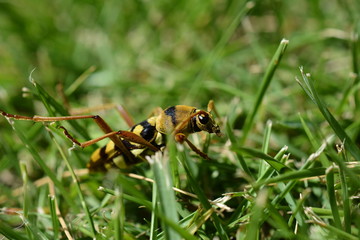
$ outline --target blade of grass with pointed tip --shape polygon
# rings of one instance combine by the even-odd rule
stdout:
[[[261,85],[257,94],[256,98],[255,103],[250,113],[247,117],[243,128],[243,134],[240,140],[240,145],[244,144],[252,127],[254,123],[255,117],[256,116],[263,99],[268,88],[270,84],[274,74],[277,68],[280,63],[283,56],[287,48],[289,41],[285,39],[283,39],[280,43],[280,44],[273,57],[269,64],[269,65],[262,80]]]
[[[69,96],[85,81],[96,69],[96,67],[95,66],[91,66],[77,78],[65,91],[65,95]]]
[[[269,146],[270,139],[272,126],[272,121],[270,120],[268,120],[266,124],[265,131],[263,139],[262,152],[265,154],[267,154]],[[259,167],[258,176],[260,176],[265,172],[268,167],[263,161],[261,161]]]
[[[255,183],[254,188],[257,188],[261,186],[266,185],[273,183],[288,181],[301,179],[302,178],[307,178],[317,176],[324,175],[326,170],[325,168],[313,168],[311,169],[306,169],[295,171],[287,172],[269,179]]]
[[[50,116],[56,116],[55,112],[56,112],[63,116],[68,116],[70,115],[68,111],[60,104],[49,94],[42,88],[40,84],[33,80],[30,82],[32,82],[34,86],[37,91],[36,95],[38,96],[46,108]],[[90,137],[88,133],[78,122],[74,121],[69,121],[69,124],[75,129],[79,132],[79,134],[86,139],[90,139]]]
[[[304,72],[302,68],[300,68],[301,76],[302,74],[303,82],[304,83],[302,86],[305,91],[309,97],[313,100],[324,117],[340,140],[344,142],[346,148],[354,158],[358,161],[360,161],[360,151],[359,149],[337,121],[330,112],[325,105],[318,95],[311,79]]]
[[[281,173],[285,171],[291,171],[291,169],[284,165],[284,164],[273,158],[260,151],[255,150],[255,149],[240,147],[236,148],[234,148],[233,151],[247,154],[254,157],[265,160],[266,162],[278,172]]]
[[[270,178],[276,171],[275,169],[271,167],[270,169],[270,167],[266,169],[266,170],[262,175],[257,178],[256,182],[258,182],[265,179]],[[281,160],[285,157],[289,156],[287,155],[285,155],[289,147],[285,146],[275,155],[275,157],[273,158],[281,163],[283,162],[279,160]]]

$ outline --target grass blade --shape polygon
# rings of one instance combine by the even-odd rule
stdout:
[[[341,185],[342,195],[341,193],[343,203],[344,219],[344,227],[345,231],[351,234],[351,216],[350,197],[348,187],[347,178],[345,170],[343,165],[339,165],[339,172]],[[343,150],[341,155],[344,157],[344,161],[345,159],[345,155]]]
[[[260,151],[255,150],[250,148],[240,147],[235,148],[237,149],[232,149],[236,152],[245,153],[251,156],[265,160],[266,162],[278,172],[281,173],[286,171],[290,171],[290,168],[289,168],[282,163],[266,154]]]
[[[310,169],[303,169],[303,170],[287,172],[277,176],[271,178],[264,181],[261,181],[255,184],[254,187],[254,188],[258,188],[259,186],[266,185],[273,183],[281,182],[286,181],[297,180],[303,178],[307,178],[317,176],[324,175],[326,170],[325,168],[314,168]]]
[[[245,239],[258,239],[260,227],[259,227],[266,214],[264,210],[266,207],[268,195],[266,190],[261,190],[257,196],[255,203],[251,211],[249,223],[247,226],[246,236]]]
[[[268,153],[269,146],[271,133],[272,125],[272,121],[270,120],[268,120],[266,124],[265,131],[263,139],[262,152],[266,154]],[[259,167],[259,169],[258,176],[262,176],[263,174],[266,170],[268,166],[262,161],[261,160]]]
[[[49,114],[49,116],[56,116],[56,112],[57,113],[63,116],[68,116],[70,115],[68,111],[64,108],[62,104],[58,103],[54,98],[43,89],[41,85],[36,82],[35,81],[30,74],[30,81],[34,86],[36,90],[36,94],[34,95],[38,96],[46,108]],[[79,134],[86,139],[90,139],[90,137],[88,133],[78,122],[74,121],[69,121],[69,124],[75,129],[76,129]]]
[[[339,229],[342,229],[342,227],[337,203],[336,200],[334,184],[334,169],[335,168],[331,167],[326,171],[326,179],[327,189],[329,200],[330,205],[334,222],[335,227]]]
[[[70,200],[72,199],[68,196],[68,194],[64,187],[63,187],[61,182],[57,179],[55,175],[51,170],[45,163],[33,146],[32,141],[27,138],[23,133],[22,129],[18,126],[16,121],[13,121],[9,119],[8,120],[13,129],[24,145],[25,145],[35,161],[42,169],[55,185],[62,193],[65,199],[71,206],[72,204]]]
[[[87,218],[88,222],[90,225],[90,230],[92,234],[92,237],[95,237],[97,234],[93,220],[88,207],[85,201],[85,199],[81,189],[80,184],[72,167],[67,157],[55,138],[54,139],[53,133],[49,131],[50,136],[57,148],[62,158],[66,164],[69,171],[71,175],[73,182],[74,182],[76,191],[80,200],[81,205]]]
[[[252,173],[246,163],[242,155],[237,151],[235,151],[235,156],[237,160],[238,164],[243,170],[246,174],[254,179],[255,179]],[[226,129],[227,137],[228,135],[230,142],[231,140],[232,145],[236,145],[236,138],[234,134],[231,126],[228,120],[226,123]]]
[[[158,211],[157,206],[158,206],[157,201],[158,203],[158,194],[157,185],[155,184],[153,184],[153,188],[152,203],[152,209],[153,209],[151,218],[150,235],[150,240],[156,240],[157,238],[158,218],[156,212]]]
[[[44,233],[40,231],[36,224],[30,221],[22,215],[20,215],[21,218],[24,223],[25,226],[27,230],[31,233],[29,239],[43,240],[47,240],[49,239]]]
[[[305,87],[304,89],[308,96],[312,99],[319,109],[323,116],[332,128],[339,139],[345,143],[346,148],[357,161],[360,161],[360,151],[338,122],[329,111],[318,95],[309,74],[305,74],[302,67],[300,70],[303,80]]]
[[[25,163],[21,162],[20,163],[20,168],[22,176],[24,192],[23,190],[23,194],[24,199],[23,206],[23,217],[24,219],[33,220],[33,218],[31,219],[29,219],[29,210],[31,207],[29,206],[31,202],[30,200],[29,191],[28,179],[26,167]],[[34,239],[34,236],[28,227],[31,224],[26,225],[25,223],[26,229],[26,231],[28,235],[29,239]]]
[[[10,239],[23,240],[27,240],[30,239],[26,237],[21,233],[15,230],[4,222],[5,221],[0,220],[0,234],[4,236],[5,238]]]
[[[356,29],[357,25],[353,33],[352,34],[350,44],[351,48],[352,64],[353,77],[355,78],[354,85],[355,85],[359,84],[360,80],[360,78],[359,73],[360,75],[359,68],[358,52],[359,40],[358,29]],[[357,108],[360,106],[360,101],[358,91],[355,95],[355,101]],[[359,23],[356,24],[359,25]]]
[[[133,195],[131,195],[123,193],[123,199],[125,199],[139,204],[140,205],[144,206],[150,210],[155,211],[152,206],[152,202],[145,200],[144,201],[145,197],[137,197],[144,195],[136,189],[135,189],[133,185],[130,186],[126,184],[127,180],[122,175],[118,175],[121,183],[125,183],[124,189],[128,190],[132,188],[133,189],[131,191]],[[178,223],[168,219],[162,213],[158,211],[156,211],[156,215],[165,223],[177,232],[182,237],[185,239],[194,240],[198,239],[196,238],[190,234],[178,224]],[[114,190],[102,187],[98,187],[100,188],[98,190],[112,195],[116,195]],[[136,197],[132,196],[135,195]]]
[[[280,44],[273,57],[266,71],[260,87],[256,97],[255,103],[250,113],[246,119],[245,122],[243,130],[243,135],[239,142],[241,146],[242,145],[244,144],[252,127],[253,126],[255,117],[258,111],[267,90],[271,82],[273,76],[276,70],[279,65],[288,45],[289,41],[285,39],[283,39],[280,43]]]
[[[52,223],[53,233],[53,238],[55,239],[59,239],[59,222],[58,217],[56,211],[56,201],[55,196],[49,195],[48,197],[49,201],[50,211]]]
[[[175,196],[171,186],[173,186],[168,166],[168,159],[163,156],[161,152],[157,152],[153,157],[149,159],[150,164],[153,168],[155,180],[159,194],[159,202],[161,210],[166,218],[174,222],[178,222],[179,218],[176,209],[177,209],[176,204]],[[165,233],[167,239],[180,239],[180,235],[171,228],[165,224],[163,226]]]
[[[69,96],[74,93],[76,89],[78,89],[81,84],[96,70],[96,68],[95,66],[91,66],[77,78],[65,91],[65,95]]]
[[[124,239],[124,231],[125,213],[123,203],[122,193],[121,188],[117,188],[115,191],[115,208],[112,215],[112,219],[114,230],[114,238],[115,240],[119,240]]]
[[[189,166],[190,164],[187,162],[190,161],[186,156],[184,151],[180,152],[179,152],[184,167],[187,174],[187,176],[191,186],[205,210],[210,210],[211,206],[203,191],[200,187],[195,179],[194,175]],[[214,223],[215,228],[216,228],[220,238],[225,240],[229,238],[226,232],[225,226],[223,226],[218,216],[214,213],[212,215],[212,219]]]

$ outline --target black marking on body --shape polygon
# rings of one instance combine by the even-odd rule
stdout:
[[[138,157],[134,155],[136,157],[133,159],[129,159],[125,154],[124,155],[116,145],[115,148],[119,154],[115,156],[123,155],[122,156],[127,166],[135,165],[136,164],[142,161],[142,160],[138,158]],[[123,143],[127,149],[131,151],[132,150],[137,149],[141,149],[145,148],[144,146],[132,144],[132,143],[126,140],[122,140]]]
[[[139,124],[143,127],[143,129],[140,134],[141,136],[141,137],[150,142],[154,137],[156,133],[156,130],[155,126],[151,125],[147,120],[144,121]]]
[[[113,161],[112,160],[114,157],[109,158],[108,154],[105,153],[107,145],[105,145],[99,150],[99,154],[100,158],[95,160],[94,162],[94,159],[91,159],[87,166],[88,167],[90,171],[99,171],[103,172],[107,170],[106,165],[113,165]]]
[[[130,130],[130,132],[134,132],[134,130],[138,124],[136,124],[132,126]]]
[[[173,126],[176,126],[177,123],[176,118],[176,107],[174,106],[167,108],[164,112],[166,115],[171,117],[171,119]]]
[[[100,148],[98,154],[98,159],[95,161],[90,161],[88,166],[91,171],[106,171],[110,167],[115,167],[116,165],[113,159],[120,157],[126,166],[131,166],[144,161],[145,156],[151,155],[155,152],[150,149],[147,149],[147,147],[124,139],[121,139],[122,142],[127,149],[134,155],[134,159],[127,157],[121,150],[118,146],[114,145],[114,151],[110,154],[106,153],[108,145],[106,145]],[[156,127],[146,120],[133,126],[130,130],[132,132],[139,135],[159,149],[160,149],[166,146],[166,135],[161,133],[157,132]],[[134,132],[137,126],[141,126],[142,130],[139,132]],[[158,135],[156,134],[161,134],[161,142],[156,142]],[[143,149],[142,153],[136,153],[136,149]],[[174,116],[175,112],[173,111]]]
[[[124,161],[127,166],[131,166],[136,164],[142,161],[142,160],[135,156],[135,158],[134,159],[130,159],[124,154],[122,154],[121,157],[122,157]]]
[[[91,171],[89,172],[103,172],[107,170],[105,166],[105,163],[102,161],[97,161],[95,162],[91,161],[87,164],[87,168]]]
[[[167,141],[167,137],[166,134],[160,133],[158,134],[161,134],[161,143],[159,144],[155,143],[155,142],[151,144],[155,145],[158,149],[162,149],[161,148],[166,146]]]
[[[146,147],[138,144],[133,144],[133,143],[126,140],[122,140],[122,141],[126,148],[130,150],[135,149],[139,149],[144,148]],[[121,151],[116,145],[116,150],[120,152]]]
[[[100,158],[103,159],[107,159],[108,156],[106,152],[107,145],[106,145],[102,147],[101,148],[99,152]]]

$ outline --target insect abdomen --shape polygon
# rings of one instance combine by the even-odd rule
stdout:
[[[105,171],[111,168],[116,167],[123,169],[127,168],[140,162],[145,161],[145,156],[154,154],[154,152],[147,148],[139,144],[130,142],[126,140],[122,139],[124,146],[134,155],[134,159],[130,159],[124,155],[118,147],[111,141],[106,145],[94,151],[87,166],[90,171]],[[140,136],[160,149],[165,146],[165,136],[157,131],[155,126],[156,122],[156,117],[153,117],[133,126],[130,131]]]
[[[135,151],[144,151],[144,149],[136,149],[128,150],[136,157],[133,159],[128,159],[125,155],[121,153],[120,149],[114,144],[115,143],[111,141],[104,146],[94,151],[90,158],[90,160],[87,166],[90,171],[105,171],[111,168],[116,167],[123,169],[141,162],[141,159],[137,158],[136,155],[141,153]],[[122,140],[125,146],[129,147],[130,143],[128,141]]]

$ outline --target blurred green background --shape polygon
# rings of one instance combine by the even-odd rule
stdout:
[[[314,132],[320,139],[333,133],[314,106],[294,79],[300,76],[299,67],[303,65],[306,72],[311,72],[322,99],[344,126],[357,121],[359,115],[356,100],[352,96],[358,89],[359,75],[359,49],[357,37],[359,30],[360,0],[333,1],[319,0],[279,1],[227,1],[223,0],[135,1],[58,0],[50,1],[2,0],[0,4],[0,109],[12,113],[27,115],[48,115],[42,103],[29,96],[23,97],[23,87],[32,88],[29,75],[60,102],[72,108],[79,108],[114,103],[124,105],[137,122],[146,119],[154,108],[183,104],[205,109],[209,100],[213,99],[222,119],[231,118],[231,128],[238,137],[244,120],[252,108],[266,69],[280,42],[284,38],[289,40],[289,45],[267,92],[246,145],[259,149],[261,145],[265,123],[270,118],[275,126],[270,143],[271,154],[287,144],[296,164],[316,150],[311,145],[301,126],[298,116],[299,112],[311,119]],[[11,178],[7,177],[7,187],[22,185],[17,163],[14,159],[32,159],[5,119],[0,117],[0,171],[16,168]],[[34,138],[52,167],[56,165],[50,159],[56,158],[57,150],[42,136],[37,135],[41,126],[31,128]],[[220,185],[209,185],[218,194],[228,191],[240,191],[233,184],[230,174],[218,175],[226,179],[223,184],[214,174],[213,182]],[[114,113],[105,113],[105,118],[114,129],[127,129],[126,124]],[[226,136],[215,151],[222,154],[220,160],[232,166],[234,160],[221,150],[227,142]],[[90,121],[84,122],[91,137],[99,136],[102,132]],[[80,153],[82,161],[75,166],[84,167],[91,151],[86,149]],[[312,200],[313,206],[323,206],[316,200],[322,196],[321,190]],[[250,167],[257,164],[249,160]]]
[[[295,97],[301,90],[293,79],[299,74],[298,67],[302,65],[316,76],[323,92],[331,95],[339,91],[339,85],[344,86],[349,80],[349,75],[352,70],[349,38],[356,27],[359,11],[359,1],[261,1],[118,1],[26,1],[0,1],[0,108],[28,113],[33,104],[31,100],[20,101],[22,87],[30,85],[27,79],[34,68],[33,78],[52,94],[57,95],[56,84],[62,84],[72,107],[82,107],[109,102],[123,104],[136,116],[149,113],[153,107],[186,104],[204,108],[209,99],[213,99],[226,112],[227,103],[235,97],[240,98],[240,105],[245,109],[250,106],[268,62],[282,38],[288,39],[290,44],[267,99],[281,108],[281,115],[286,116],[295,114],[300,110],[289,107],[289,102],[302,100]],[[92,66],[97,69],[74,91],[67,91],[79,76]],[[223,90],[225,85],[237,90],[236,94]]]

